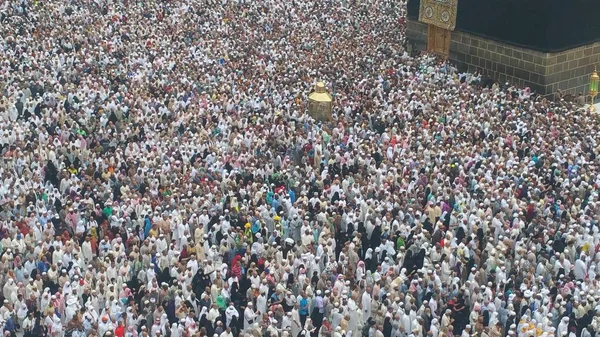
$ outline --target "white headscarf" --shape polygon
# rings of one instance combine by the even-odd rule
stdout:
[[[180,337],[181,335],[181,333],[179,325],[177,323],[173,323],[171,327],[171,337]]]
[[[373,249],[372,248],[368,248],[365,254],[365,260],[371,258],[372,258],[373,253]]]

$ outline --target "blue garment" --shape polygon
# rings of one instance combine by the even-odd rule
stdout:
[[[37,263],[37,269],[40,274],[43,274],[44,272],[48,272],[50,265],[49,267],[49,263],[41,261]]]
[[[255,220],[252,224],[251,228],[253,233],[254,234],[255,234],[260,231],[260,222],[257,220]]]
[[[277,209],[278,205],[279,207],[279,203],[278,199],[272,199],[271,205],[273,209]]]
[[[273,293],[271,297],[272,302],[279,302],[279,298],[277,294],[278,293]]]
[[[577,176],[578,168],[579,168],[578,165],[574,164],[576,165],[570,165],[568,168],[568,173],[569,177],[576,176]]]
[[[18,282],[22,282],[24,281],[24,277],[23,268],[17,268],[14,270],[16,278]]]
[[[314,242],[318,242],[320,235],[320,230],[318,228],[314,228],[313,232]]]
[[[294,191],[290,189],[288,192],[288,194],[290,198],[291,203],[294,204],[296,200],[296,195]]]
[[[417,305],[418,303],[419,307],[423,300],[423,295],[424,297],[425,293],[423,289],[419,284],[417,287]],[[383,295],[384,294],[380,295],[383,296]],[[383,292],[383,289],[382,290]]]
[[[49,217],[40,216],[39,219],[38,219],[41,225],[44,226],[48,223],[49,219]]]
[[[144,221],[144,234],[145,238],[147,238],[149,234],[149,232],[152,226],[152,224],[149,217],[146,217]]]
[[[317,296],[315,299],[315,304],[316,308],[318,308],[320,314],[324,313],[324,301],[322,297],[321,296]]]
[[[7,331],[14,332],[16,329],[14,320],[12,316],[5,322],[5,324],[4,328],[6,332]]]
[[[299,311],[298,311],[300,315],[308,315],[308,301],[307,299],[303,297],[300,301],[299,304]]]
[[[569,302],[571,301],[567,302],[566,307],[566,313],[567,317],[571,315],[573,308],[573,306],[571,302]]]
[[[101,251],[105,251],[103,252],[109,251],[111,247],[110,243],[106,242],[104,243],[106,244],[101,244],[100,247]]]
[[[290,222],[284,219],[282,219],[281,223],[284,230],[284,238],[288,238],[291,236],[290,233],[291,229],[290,224]]]

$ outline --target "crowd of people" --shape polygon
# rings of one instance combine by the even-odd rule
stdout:
[[[404,36],[405,2],[392,0],[93,0],[5,0],[0,2],[0,299],[0,331],[4,336],[99,337],[452,337],[594,337],[600,328],[600,204],[599,121],[596,114],[559,99],[553,102],[511,84],[485,83],[478,74],[460,73],[453,66],[430,55],[409,55]],[[307,113],[307,97],[317,81],[323,81],[335,99],[332,123],[314,121]]]

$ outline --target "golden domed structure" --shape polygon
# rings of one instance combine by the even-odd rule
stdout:
[[[315,87],[315,91],[309,95],[308,113],[312,117],[317,121],[331,121],[332,117],[332,110],[333,100],[332,96],[328,93],[323,82],[318,82]]]

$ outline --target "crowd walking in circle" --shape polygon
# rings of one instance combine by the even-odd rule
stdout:
[[[403,0],[61,0],[5,0],[0,2],[0,201],[0,332],[10,337],[235,337],[595,337],[600,328],[600,171],[599,116],[560,98],[551,102],[525,88],[485,81],[480,74],[464,73],[431,55],[408,53],[404,32],[406,4]],[[308,96],[318,81],[324,82],[334,98],[332,123],[317,122],[306,113]]]

